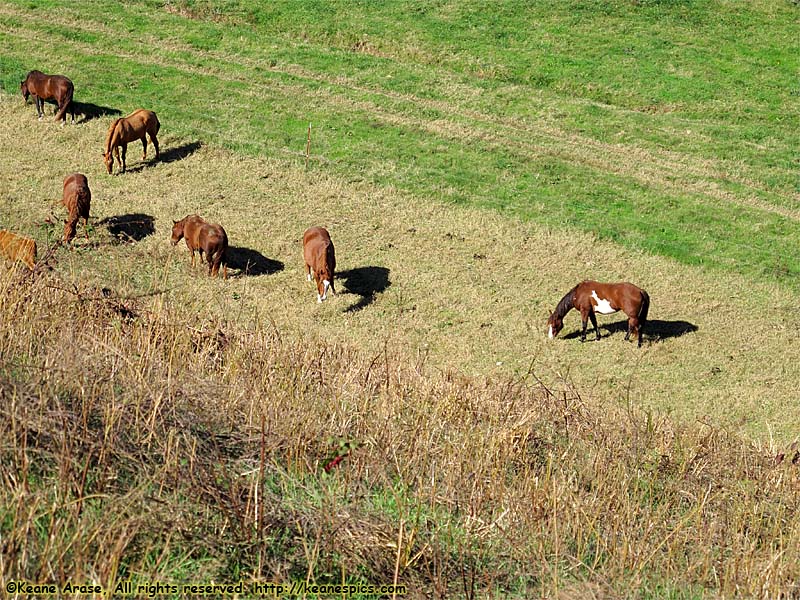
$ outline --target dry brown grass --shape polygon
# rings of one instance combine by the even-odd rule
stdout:
[[[6,118],[0,126],[4,187],[0,197],[1,217],[43,245],[54,223],[64,218],[53,203],[62,174],[80,167],[87,174],[94,195],[92,245],[79,242],[74,252],[58,251],[58,271],[67,276],[132,295],[163,286],[172,300],[196,314],[212,314],[239,323],[271,322],[285,335],[303,334],[349,344],[372,354],[385,346],[411,357],[427,356],[428,364],[469,374],[525,375],[531,369],[550,388],[569,380],[589,398],[626,404],[687,420],[699,419],[781,444],[797,438],[800,408],[786,400],[797,395],[795,382],[800,376],[800,347],[792,293],[778,286],[754,284],[747,279],[680,265],[670,260],[632,253],[588,236],[548,230],[478,210],[458,210],[427,199],[419,199],[314,172],[304,173],[274,161],[248,159],[169,135],[169,123],[163,125],[164,151],[183,159],[142,165],[132,148],[131,173],[113,178],[103,173],[99,152],[107,122],[100,118],[70,129],[35,123],[19,98],[1,97]],[[548,313],[571,286],[587,277],[603,280],[629,280],[648,290],[652,299],[650,343],[641,351],[623,342],[620,331],[597,343],[580,344],[576,339],[546,340],[542,330]],[[242,260],[257,260],[264,275],[235,278],[226,285],[208,280],[200,269],[192,273],[184,250],[168,246],[170,221],[194,212],[223,225]],[[352,276],[339,282],[340,296],[320,306],[303,274],[300,238],[306,226],[326,225],[336,245],[339,270]],[[119,244],[111,233],[138,227],[113,226],[127,217],[153,227],[155,232],[132,244]],[[15,150],[14,139],[20,128],[44,127],[55,141],[32,135],[23,150]],[[567,317],[565,335],[580,327],[575,313]],[[689,324],[699,328],[695,332],[672,338]],[[619,322],[619,317],[607,317],[605,324]]]
[[[412,364],[404,352],[382,348],[369,352],[341,343],[285,334],[268,324],[245,326],[214,316],[205,319],[161,294],[128,299],[87,284],[72,286],[55,271],[36,275],[12,272],[0,280],[4,302],[0,311],[0,464],[2,521],[2,580],[94,582],[111,589],[121,579],[140,581],[339,581],[343,577],[389,582],[396,576],[418,597],[470,597],[500,595],[563,597],[634,597],[672,593],[774,598],[796,596],[800,561],[800,465],[795,448],[778,457],[721,429],[697,423],[684,425],[611,402],[589,400],[569,386],[557,392],[529,379],[489,376],[472,378],[434,369],[424,359]],[[328,475],[322,468],[343,451],[348,455]]]

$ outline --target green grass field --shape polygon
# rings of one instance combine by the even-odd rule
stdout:
[[[796,468],[791,461],[798,436],[800,357],[795,311],[800,266],[796,6],[793,2],[640,2],[605,3],[447,2],[1,2],[0,16],[0,226],[36,238],[41,256],[62,232],[61,181],[72,170],[87,174],[93,194],[90,240],[54,250],[48,272],[6,275],[0,357],[7,422],[0,434],[8,489],[0,504],[5,578],[47,581],[212,581],[407,582],[417,596],[619,597],[678,598],[786,592],[797,574]],[[652,321],[643,350],[623,342],[619,316],[600,318],[604,339],[580,345],[577,314],[570,314],[560,340],[546,340],[547,314],[566,291],[583,278],[633,281],[650,292]],[[234,248],[232,278],[223,284],[190,267],[187,250],[168,245],[171,221],[196,211],[224,225]],[[140,107],[158,112],[163,160],[143,163],[136,143],[128,149],[128,174],[107,176],[100,154],[111,119]],[[74,127],[39,121],[18,94],[19,81],[32,68],[71,76],[82,116]],[[300,238],[313,223],[329,227],[337,247],[339,296],[320,306],[303,274]],[[346,442],[357,445],[334,476],[320,469]],[[304,148],[311,123],[311,150],[307,168]],[[75,570],[55,569],[69,557]]]

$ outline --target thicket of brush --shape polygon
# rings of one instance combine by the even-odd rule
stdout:
[[[532,374],[524,380],[469,379],[432,369],[400,349],[377,348],[369,355],[314,339],[286,339],[267,322],[245,327],[186,313],[157,294],[132,299],[66,282],[53,273],[10,272],[0,278],[0,512],[3,580],[99,583],[111,589],[119,580],[177,582],[279,581],[404,583],[412,597],[538,595],[574,597],[614,595],[692,597],[710,594],[777,598],[800,595],[800,463],[796,449],[760,448],[702,423],[679,424],[635,410],[635,402],[598,406],[567,385],[557,391],[543,388]]]

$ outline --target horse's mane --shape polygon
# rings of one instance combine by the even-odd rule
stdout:
[[[105,152],[106,154],[110,152],[113,135],[118,125],[122,118],[118,118],[113,121],[109,129],[107,137],[105,144]]]
[[[563,318],[574,306],[575,294],[580,284],[578,284],[568,292],[559,302],[555,309],[554,314],[559,318]]]

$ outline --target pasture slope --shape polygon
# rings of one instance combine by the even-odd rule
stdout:
[[[800,524],[797,517],[798,329],[793,325],[798,287],[798,189],[793,167],[791,96],[782,88],[794,46],[784,22],[797,8],[757,2],[717,24],[711,13],[728,3],[634,3],[625,10],[588,4],[586,11],[514,7],[539,24],[542,48],[527,47],[512,13],[491,17],[476,5],[446,2],[414,19],[391,7],[342,13],[318,2],[259,9],[244,3],[144,2],[124,7],[111,3],[3,2],[0,6],[0,226],[34,237],[42,252],[61,235],[61,179],[75,169],[87,174],[92,191],[91,241],[56,250],[35,277],[10,270],[3,278],[1,357],[3,585],[10,580],[94,582],[275,581],[406,583],[412,596],[684,597],[797,595]],[[573,312],[560,339],[550,343],[542,331],[548,312],[571,286],[585,277],[633,281],[650,292],[652,325],[642,350],[623,342],[618,317],[600,318],[610,336],[584,345],[569,335],[580,323]],[[171,222],[195,211],[225,226],[232,246],[233,277],[225,284],[189,267],[188,251],[168,245]],[[114,112],[155,109],[161,121],[162,161],[141,163],[138,145],[129,146],[127,175],[108,177],[99,154]],[[29,66],[71,75],[84,117],[74,128],[38,121],[14,88]],[[337,247],[339,295],[319,306],[304,276],[299,236],[312,223],[327,226]],[[620,70],[587,47],[560,48],[562,61],[524,69],[525,59],[559,48],[566,28],[589,32],[591,17],[606,25],[628,68]],[[706,73],[707,40],[688,45],[693,32],[720,34],[716,58],[727,68]],[[308,121],[312,121],[312,156],[308,170],[302,153]],[[565,55],[598,71],[590,86]],[[762,37],[759,55],[732,26]],[[508,52],[475,55],[495,45],[500,33]],[[450,41],[431,35],[450,19]],[[347,457],[328,474],[322,467],[347,451]],[[737,76],[759,85],[734,87]],[[780,66],[763,74],[763,60]]]

